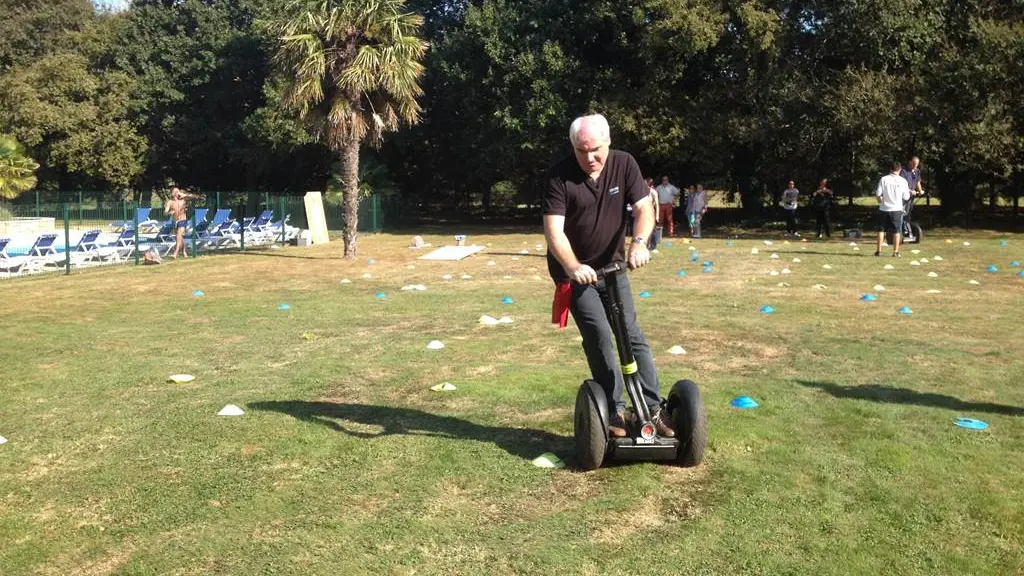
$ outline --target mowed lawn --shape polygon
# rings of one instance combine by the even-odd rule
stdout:
[[[704,465],[690,470],[650,463],[611,466],[588,474],[572,469],[572,410],[576,389],[588,373],[575,327],[560,331],[550,325],[551,292],[538,230],[471,235],[489,249],[461,262],[427,262],[407,247],[414,233],[437,246],[449,243],[457,229],[361,236],[357,260],[343,260],[340,244],[203,258],[153,267],[123,267],[0,282],[0,399],[0,552],[0,574],[488,574],[1021,574],[1024,565],[1024,280],[1010,264],[1024,258],[1024,235],[937,231],[901,259],[872,257],[868,241],[857,252],[844,240],[785,243],[779,235],[696,240],[697,263],[679,238],[630,277],[641,321],[655,351],[663,392],[684,376],[699,382],[707,405],[710,434]],[[550,450],[571,463],[566,469],[537,469],[530,460]],[[731,408],[728,401],[744,393],[761,403],[754,411]],[[978,432],[953,425],[962,416],[985,420],[990,428]],[[478,318],[510,316],[514,323],[483,327]],[[215,415],[227,403],[246,410],[240,418]],[[196,376],[188,385],[167,382],[177,372]],[[443,381],[457,385],[453,393],[428,390]],[[675,344],[686,348],[685,356],[666,353]],[[426,349],[435,338],[445,349]]]

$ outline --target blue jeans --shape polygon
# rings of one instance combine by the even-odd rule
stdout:
[[[595,285],[583,285],[573,284],[570,310],[583,339],[583,348],[594,380],[601,385],[609,399],[609,408],[621,413],[625,408],[624,383],[617,351],[603,302],[607,297],[604,278]],[[624,272],[617,275],[618,286],[626,321],[626,327],[640,377],[643,397],[652,413],[660,409],[660,389],[650,347],[638,323],[628,278]]]

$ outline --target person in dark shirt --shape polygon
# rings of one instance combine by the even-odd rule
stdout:
[[[543,222],[548,248],[547,259],[549,272],[557,287],[552,318],[564,328],[570,310],[583,339],[583,348],[594,380],[604,388],[609,399],[611,419],[608,432],[614,437],[626,437],[624,383],[609,324],[602,301],[606,296],[605,279],[599,279],[595,271],[615,262],[625,262],[632,270],[646,265],[650,259],[647,241],[654,227],[654,207],[636,160],[626,152],[610,149],[610,128],[604,116],[596,114],[574,119],[568,134],[575,154],[558,161],[550,168],[543,203]],[[676,434],[661,417],[659,384],[649,344],[639,326],[627,274],[616,274],[626,319],[628,336],[639,370],[644,399],[648,405],[659,435],[672,437]],[[626,203],[632,205],[633,234],[626,254],[624,239],[627,221]]]
[[[811,202],[812,207],[816,216],[817,224],[817,238],[822,239],[823,233],[826,237],[831,238],[831,233],[830,212],[833,200],[833,191],[828,188],[828,179],[822,179],[817,190],[813,194]]]

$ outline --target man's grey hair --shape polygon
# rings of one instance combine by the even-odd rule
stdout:
[[[577,139],[584,122],[590,123],[595,130],[598,137],[605,143],[610,144],[610,128],[607,120],[602,114],[591,114],[593,115],[582,116],[575,119],[570,126],[569,135],[570,141],[574,147],[578,144]]]

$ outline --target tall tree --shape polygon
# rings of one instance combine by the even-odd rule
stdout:
[[[397,130],[402,124],[414,124],[419,120],[420,107],[416,99],[421,93],[419,81],[424,69],[421,63],[428,46],[417,35],[422,19],[419,15],[403,12],[404,0],[294,0],[288,4],[284,21],[280,23],[281,43],[277,58],[287,83],[283,102],[305,121],[314,139],[323,142],[341,158],[345,217],[344,250],[346,258],[355,258],[358,220],[358,192],[359,150],[363,141],[378,146],[385,132]]]
[[[24,150],[14,139],[7,136],[0,135],[0,199],[12,199],[35,186],[36,182],[35,172],[39,165],[30,158],[25,155]]]

